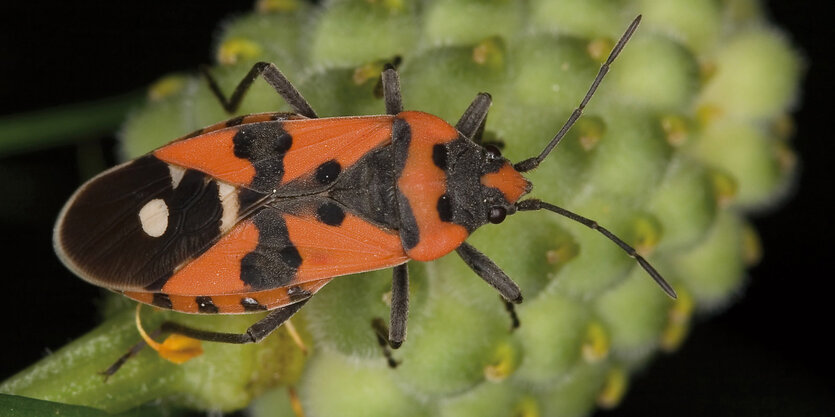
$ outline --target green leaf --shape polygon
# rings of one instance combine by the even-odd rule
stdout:
[[[0,414],[9,417],[58,416],[63,417],[176,417],[184,414],[183,410],[168,408],[162,405],[152,405],[140,407],[118,414],[111,414],[101,410],[84,406],[70,405],[24,397],[4,394],[0,394]]]

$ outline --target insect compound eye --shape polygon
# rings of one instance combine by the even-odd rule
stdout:
[[[500,159],[502,155],[500,150],[496,145],[490,144],[486,144],[484,147],[489,159]]]
[[[488,221],[493,224],[498,224],[502,222],[506,217],[507,211],[504,207],[498,206],[494,206],[489,209],[488,216]]]

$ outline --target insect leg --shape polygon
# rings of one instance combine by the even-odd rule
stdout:
[[[399,362],[395,360],[390,349],[387,339],[389,332],[385,323],[381,318],[378,317],[373,319],[371,324],[378,342],[387,361],[388,366],[391,368],[396,368],[399,364]]]
[[[403,111],[402,98],[400,87],[399,76],[396,70],[392,64],[386,64],[382,74],[382,81],[384,98],[386,109],[386,114],[395,115]]]
[[[206,67],[201,67],[201,72],[207,80],[210,90],[218,99],[225,110],[229,113],[234,113],[238,108],[244,96],[256,78],[260,75],[290,105],[294,112],[309,118],[317,118],[316,113],[302,95],[278,69],[274,64],[265,62],[257,62],[238,84],[231,96],[227,99],[214,78]]]
[[[513,303],[502,298],[501,302],[502,301],[509,316],[511,320],[511,331],[517,329],[520,325],[520,321],[515,309],[514,303]]]
[[[393,268],[393,275],[391,299],[391,310],[390,327],[388,335],[388,343],[392,348],[396,349],[400,347],[405,339],[406,333],[406,328],[409,304],[409,277],[407,264],[403,264]]]
[[[480,143],[486,121],[487,114],[492,101],[490,94],[486,93],[479,93],[472,102],[460,118],[455,127],[460,132],[466,137],[471,139],[477,143]]]
[[[493,261],[470,245],[464,241],[456,250],[459,255],[470,268],[490,285],[497,289],[504,299],[517,304],[522,302],[522,297],[521,292],[517,284],[500,269]]]
[[[165,332],[178,334],[205,341],[242,344],[247,343],[256,343],[263,339],[278,327],[285,322],[307,302],[308,299],[274,310],[264,318],[248,328],[246,333],[240,334],[214,332],[195,329],[172,322],[164,322],[161,327],[151,333],[150,337],[154,338]],[[149,343],[142,339],[105,370],[101,372],[105,380],[117,372],[128,360],[139,352]]]
[[[105,383],[109,377],[113,375],[131,358],[140,352],[148,343],[144,340],[140,340],[124,354],[105,370],[99,373],[104,377]],[[162,332],[158,329],[149,335],[153,338],[157,337]]]
[[[208,331],[196,329],[173,322],[167,322],[163,323],[160,329],[164,332],[175,333],[195,339],[212,342],[216,342],[238,344],[257,343],[264,339],[299,310],[309,299],[306,299],[293,304],[273,310],[267,316],[250,326],[245,333],[240,334]]]

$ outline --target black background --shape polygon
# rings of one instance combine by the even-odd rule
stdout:
[[[832,336],[833,294],[829,289],[833,229],[833,178],[828,169],[833,152],[831,105],[833,98],[833,30],[827,1],[768,1],[771,18],[788,31],[805,56],[808,70],[803,87],[802,105],[796,113],[797,130],[795,146],[802,160],[801,177],[790,200],[781,209],[753,217],[764,244],[765,260],[749,272],[750,283],[742,299],[724,313],[696,326],[687,343],[677,354],[657,358],[649,368],[634,378],[625,402],[615,411],[597,413],[602,416],[634,416],[655,412],[670,415],[835,415],[833,351],[827,338]],[[143,88],[167,72],[193,70],[199,64],[211,62],[212,43],[220,20],[251,9],[251,0],[215,2],[178,1],[108,2],[86,1],[62,2],[34,1],[0,5],[0,115],[106,97]],[[98,319],[92,302],[99,290],[75,278],[59,264],[52,252],[50,234],[55,214],[79,182],[73,146],[0,158],[0,205],[18,214],[0,218],[0,311],[1,328],[0,381],[93,327]],[[90,138],[112,145],[113,138]]]

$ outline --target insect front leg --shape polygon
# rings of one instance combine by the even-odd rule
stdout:
[[[309,118],[314,118],[318,117],[310,105],[301,94],[280,71],[274,64],[265,62],[257,62],[240,82],[232,93],[231,97],[227,99],[217,82],[206,67],[202,67],[201,71],[207,80],[210,90],[218,99],[225,110],[229,113],[234,113],[238,109],[243,98],[257,76],[262,76],[267,83],[274,88],[279,95],[290,105],[294,112]]]
[[[466,137],[479,144],[485,128],[487,114],[492,102],[491,94],[485,93],[479,93],[459,119],[455,127],[460,132]]]
[[[393,65],[389,64],[386,64],[381,76],[383,87],[384,98],[386,109],[386,114],[395,115],[403,111],[402,97],[400,89],[399,75]]]

